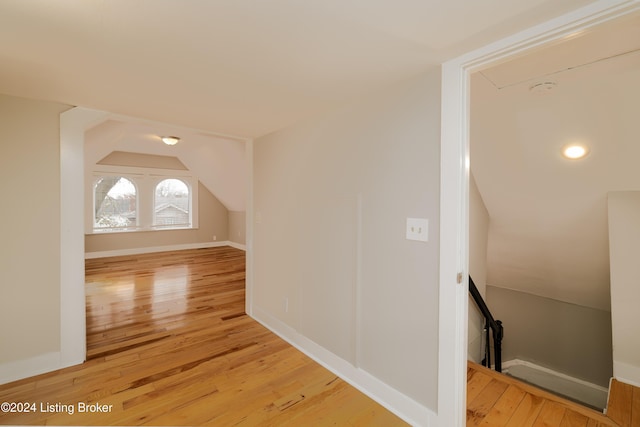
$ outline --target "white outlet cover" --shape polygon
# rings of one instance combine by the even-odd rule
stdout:
[[[409,240],[424,241],[424,242],[428,241],[428,219],[424,218],[407,218],[406,223],[406,239]]]

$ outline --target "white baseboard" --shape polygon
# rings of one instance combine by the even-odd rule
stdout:
[[[227,241],[228,246],[230,246],[240,250],[246,251],[246,245],[238,243],[231,241]]]
[[[280,320],[259,308],[254,306],[252,312],[252,317],[257,321],[318,363],[338,376],[413,426],[437,426],[437,415],[431,410],[398,391],[367,372],[354,366],[350,363],[327,350],[298,332]]]
[[[0,384],[5,384],[14,381],[56,370],[65,367],[61,365],[61,356],[59,352],[51,352],[26,359],[9,362],[0,363]]]
[[[239,244],[228,241],[216,241],[214,242],[209,242],[161,246],[137,248],[107,251],[87,252],[85,254],[85,259],[89,259],[109,257],[135,255],[160,252],[194,249],[208,248],[213,247],[230,246],[241,249]]]
[[[632,365],[618,361],[613,361],[613,372],[614,376],[617,380],[636,387],[640,387],[640,367]]]
[[[567,375],[529,362],[517,359],[502,363],[503,372],[548,390],[554,391],[560,394],[595,407],[602,409],[606,407],[608,392],[608,388],[582,380]]]

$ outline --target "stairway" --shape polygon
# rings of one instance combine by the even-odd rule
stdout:
[[[595,426],[638,426],[638,424],[621,424],[603,414],[530,385],[472,362],[468,362],[467,381],[467,426],[500,426],[511,427],[534,426]],[[620,404],[627,405],[626,400]]]
[[[617,423],[620,427],[640,427],[640,388],[612,379],[610,387],[608,402],[606,413],[608,417]]]

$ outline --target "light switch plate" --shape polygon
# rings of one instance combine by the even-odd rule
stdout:
[[[406,225],[406,239],[410,240],[423,241],[428,241],[428,219],[424,218],[407,218]]]

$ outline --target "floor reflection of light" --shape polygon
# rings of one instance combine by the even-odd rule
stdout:
[[[87,302],[87,313],[89,318],[93,315],[108,316],[110,320],[105,326],[105,328],[117,326],[131,322],[131,317],[129,313],[135,308],[135,283],[129,278],[114,281],[109,283],[95,282],[87,282],[86,286],[92,288],[91,292],[87,292],[86,298]]]
[[[177,313],[182,313],[186,311],[187,307],[187,302],[186,298],[175,298],[176,293],[185,296],[190,271],[189,267],[184,265],[178,265],[174,266],[168,266],[158,270],[154,271],[152,287],[153,288],[151,304],[154,313],[163,316],[169,311]]]
[[[134,323],[149,322],[149,328],[153,325],[156,319],[161,319],[174,314],[179,315],[188,312],[188,301],[186,294],[190,278],[190,267],[183,265],[172,265],[146,270],[138,270],[133,274],[125,274],[111,280],[96,282],[88,281],[84,284],[87,286],[87,318],[100,317],[105,321],[103,329],[115,328]],[[170,322],[174,327],[182,322],[182,317],[176,317]],[[168,327],[165,323],[162,327]]]

